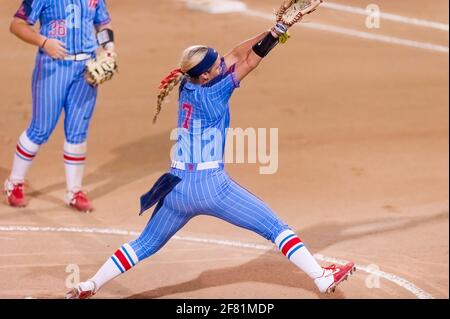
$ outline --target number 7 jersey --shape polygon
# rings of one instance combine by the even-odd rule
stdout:
[[[221,64],[222,73],[211,81],[203,85],[196,84],[187,81],[183,81],[180,86],[177,133],[176,136],[171,136],[172,139],[176,139],[176,146],[172,148],[171,159],[177,161],[185,163],[197,163],[215,161],[223,162],[227,130],[230,122],[229,101],[235,88],[239,88],[239,82],[236,77],[234,65],[228,69],[222,57]]]
[[[21,19],[25,20],[28,24],[33,25],[38,21],[40,22],[40,33],[49,38],[54,38],[63,42],[69,54],[90,53],[94,52],[98,46],[95,33],[94,26],[100,26],[109,23],[111,19],[106,6],[105,0],[24,0],[14,16]]]

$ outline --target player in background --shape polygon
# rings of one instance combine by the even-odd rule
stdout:
[[[141,197],[141,213],[157,202],[158,203],[149,222],[138,238],[121,246],[90,279],[77,285],[65,295],[67,299],[87,298],[95,294],[104,284],[135,266],[161,249],[174,234],[179,230],[192,218],[202,214],[216,217],[235,225],[252,231],[273,242],[285,256],[312,279],[321,293],[331,292],[356,269],[353,261],[343,266],[332,265],[322,268],[298,236],[260,199],[231,179],[224,169],[223,154],[226,136],[225,132],[230,120],[229,100],[233,92],[244,78],[259,65],[262,60],[278,43],[278,38],[286,35],[287,29],[283,24],[278,23],[272,29],[240,44],[228,54],[222,57],[212,48],[205,46],[193,46],[186,49],[182,55],[180,69],[173,70],[162,82],[158,97],[156,117],[160,113],[163,99],[180,83],[178,107],[178,138],[172,156],[172,163],[168,173],[161,176],[149,192]]]
[[[97,86],[88,84],[84,76],[86,62],[94,57],[99,44],[108,52],[114,53],[114,35],[105,0],[23,0],[10,25],[10,31],[25,42],[38,47],[32,79],[32,117],[28,127],[20,136],[18,142],[11,172],[4,185],[9,205],[16,207],[23,207],[27,205],[24,193],[24,184],[27,173],[40,148],[50,137],[64,109],[65,114],[64,125],[65,138],[63,155],[67,188],[65,199],[66,204],[79,211],[85,212],[92,211],[93,207],[82,187],[83,174],[86,158],[88,129],[96,103],[97,93]],[[39,32],[34,26],[39,20],[40,26]]]

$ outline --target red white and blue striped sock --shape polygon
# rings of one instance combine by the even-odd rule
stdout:
[[[82,189],[82,182],[84,171],[86,156],[87,144],[86,142],[79,144],[71,144],[65,141],[64,146],[64,162],[65,166],[66,178],[67,190],[74,193]]]
[[[286,230],[279,234],[275,240],[275,243],[281,252],[292,262],[309,276],[310,278],[315,279],[322,276],[324,271],[322,267],[318,264],[315,258],[313,257],[299,237],[291,230]]]
[[[31,166],[32,162],[36,155],[41,145],[36,144],[30,140],[25,132],[23,132],[20,137],[17,144],[16,149],[13,165],[10,177],[10,181],[15,182],[24,182],[26,174]]]
[[[138,258],[136,254],[128,243],[121,247],[108,259],[98,271],[90,280],[94,282],[96,286],[96,291],[103,285],[117,276],[125,272],[135,266],[139,262]]]

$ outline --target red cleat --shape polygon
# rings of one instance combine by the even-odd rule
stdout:
[[[13,182],[8,179],[5,181],[4,188],[5,194],[6,194],[9,205],[13,207],[26,207],[27,203],[24,194],[24,183],[22,182]]]
[[[66,204],[71,207],[81,212],[92,212],[94,209],[93,205],[92,205],[87,197],[86,193],[82,191],[78,191],[76,192],[68,192],[66,195]]]
[[[95,295],[95,290],[96,287],[94,282],[89,280],[88,281],[79,283],[76,286],[66,293],[65,298],[66,299],[87,299]]]
[[[337,266],[334,264],[327,267],[323,267],[325,273],[321,277],[314,279],[317,286],[322,293],[327,293],[334,292],[337,286],[343,281],[347,280],[350,275],[356,270],[355,264],[352,261],[343,266]]]

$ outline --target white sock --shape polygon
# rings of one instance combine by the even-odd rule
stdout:
[[[65,141],[64,146],[64,159],[66,176],[66,180],[67,190],[72,192],[76,192],[81,190],[85,164],[87,146],[86,142],[79,144],[71,144]]]
[[[311,254],[305,246],[297,235],[291,230],[286,230],[279,234],[275,240],[275,243],[282,253],[287,256],[290,261],[292,262],[309,276],[310,278],[315,279],[322,276],[324,272],[323,268],[318,264],[316,260]]]
[[[97,272],[90,280],[94,282],[96,287],[96,291],[106,283],[122,273],[123,273],[135,266],[139,261],[137,256],[134,251],[129,244],[125,244],[117,250],[103,265]]]
[[[24,131],[20,137],[17,144],[16,149],[12,170],[9,178],[11,182],[24,182],[26,174],[31,166],[32,162],[36,155],[40,147],[40,145],[33,143],[28,137]]]

